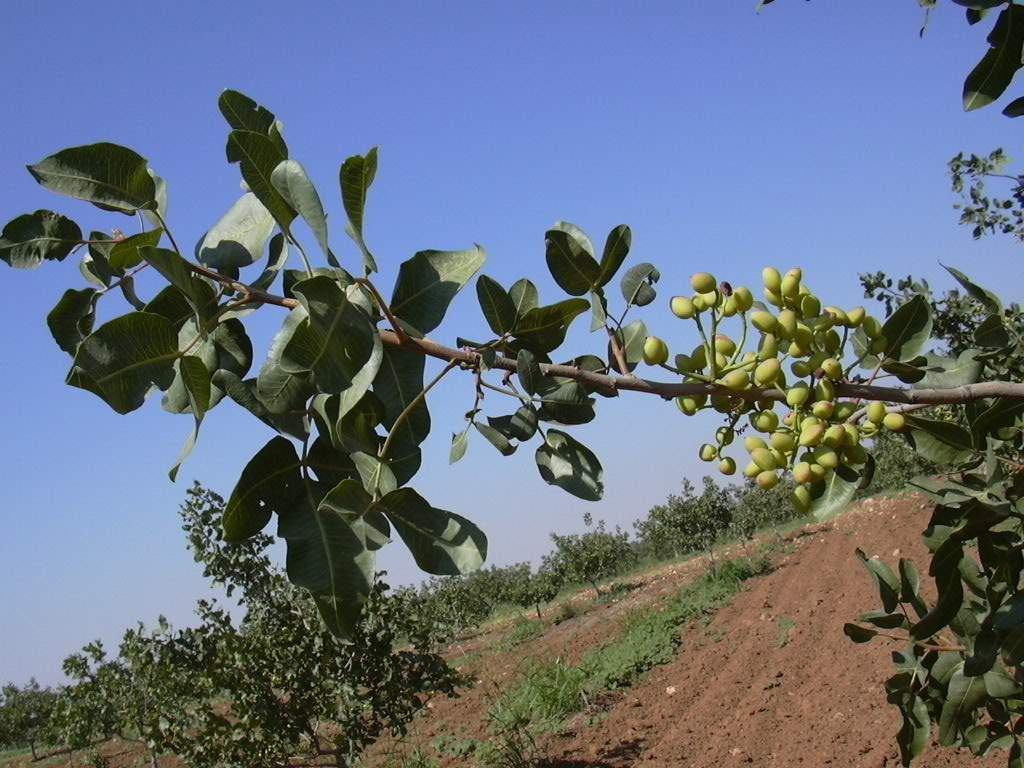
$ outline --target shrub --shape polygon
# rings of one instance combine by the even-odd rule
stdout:
[[[684,480],[681,494],[671,494],[664,504],[653,507],[644,519],[634,523],[640,550],[646,555],[658,558],[677,557],[690,552],[708,551],[729,527],[733,514],[730,494],[709,477],[704,477],[702,491],[698,494],[689,480]]]
[[[606,530],[605,521],[600,521],[593,529],[582,534],[559,535],[550,534],[556,550],[545,557],[543,568],[559,577],[566,582],[587,583],[593,587],[598,597],[601,593],[598,582],[621,572],[634,561],[635,552],[629,541],[628,534],[617,527],[614,532]]]

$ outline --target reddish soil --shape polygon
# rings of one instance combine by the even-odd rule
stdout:
[[[746,588],[707,623],[686,629],[677,659],[648,673],[639,684],[612,700],[602,717],[578,717],[543,745],[548,768],[616,768],[633,765],[702,768],[752,765],[765,768],[799,766],[890,767],[900,765],[894,738],[900,715],[885,700],[882,682],[893,673],[888,653],[899,645],[881,641],[855,646],[842,633],[843,623],[878,605],[877,589],[853,552],[857,546],[894,564],[900,555],[924,562],[927,553],[919,539],[930,509],[920,497],[867,500],[829,524],[791,533],[772,573],[748,582]],[[586,650],[615,637],[620,618],[631,608],[681,587],[703,566],[696,562],[644,575],[644,585],[613,605],[599,606],[508,653],[483,652],[470,663],[480,683],[458,699],[433,702],[431,714],[418,725],[415,741],[425,746],[444,733],[456,738],[485,737],[488,706],[530,658],[577,660]],[[984,760],[932,746],[917,763],[924,767],[1005,765],[1005,753]],[[471,758],[451,758],[446,765],[467,765]]]

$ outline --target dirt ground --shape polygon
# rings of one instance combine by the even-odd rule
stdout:
[[[919,538],[931,508],[919,497],[866,500],[831,523],[790,533],[772,573],[747,583],[746,588],[706,624],[687,629],[677,659],[648,673],[637,686],[616,697],[599,717],[580,716],[543,744],[550,768],[616,768],[635,765],[703,768],[751,765],[766,768],[805,766],[891,767],[900,764],[894,738],[900,715],[884,700],[883,681],[892,674],[889,654],[898,643],[851,644],[841,627],[861,612],[878,607],[877,590],[853,551],[859,547],[892,563],[901,555],[923,562],[927,553]],[[430,715],[417,725],[415,741],[426,745],[444,733],[460,738],[485,736],[487,708],[529,658],[578,660],[586,651],[614,637],[620,620],[630,609],[675,590],[695,576],[705,565],[696,561],[644,575],[644,585],[614,603],[597,607],[510,652],[476,654],[469,648],[468,665],[480,682],[458,699],[433,702]],[[984,760],[932,746],[918,762],[922,767],[1005,765],[1003,753]],[[450,758],[446,765],[466,765],[467,758]],[[490,636],[475,641],[485,646]]]

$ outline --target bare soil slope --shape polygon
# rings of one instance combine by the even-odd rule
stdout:
[[[892,673],[889,654],[899,643],[854,645],[842,634],[842,625],[861,612],[877,608],[878,593],[853,551],[858,547],[892,562],[901,555],[925,562],[926,552],[919,538],[930,509],[920,497],[866,500],[828,525],[812,526],[789,535],[772,573],[754,580],[707,623],[689,628],[675,661],[650,671],[638,685],[604,703],[604,712],[582,714],[543,744],[549,767],[684,766],[691,768],[752,765],[765,768],[793,766],[842,766],[876,768],[900,764],[893,736],[899,728],[899,714],[886,702],[882,682]],[[494,652],[481,648],[468,659],[480,682],[457,700],[433,702],[431,715],[418,724],[416,741],[426,746],[439,735],[484,737],[487,707],[531,657],[545,659],[560,655],[572,663],[586,650],[616,637],[619,620],[629,609],[677,588],[695,576],[702,564],[695,562],[645,575],[645,584],[618,602],[593,609],[511,652]],[[919,762],[923,766],[1005,766],[1005,754],[982,760],[932,746]],[[448,765],[467,765],[467,758],[450,758]]]

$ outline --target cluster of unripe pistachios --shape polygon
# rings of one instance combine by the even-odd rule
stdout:
[[[707,273],[697,273],[690,279],[694,295],[672,297],[671,309],[677,318],[694,321],[702,340],[690,354],[678,354],[670,366],[668,345],[655,335],[646,337],[643,353],[646,364],[664,367],[682,375],[684,380],[719,385],[721,394],[682,396],[675,401],[686,416],[710,408],[727,415],[727,424],[717,430],[715,442],[702,445],[698,451],[702,461],[717,461],[722,474],[734,475],[738,463],[728,454],[738,433],[753,430],[742,440],[750,459],[742,473],[766,490],[779,483],[781,472],[790,470],[796,485],[793,499],[798,508],[806,510],[823,489],[831,473],[842,465],[857,467],[869,459],[861,441],[875,435],[882,427],[899,432],[906,425],[902,413],[888,412],[884,403],[872,402],[857,423],[851,418],[861,407],[857,401],[837,399],[836,384],[846,379],[861,359],[844,366],[844,352],[852,330],[861,329],[867,354],[885,355],[887,342],[880,322],[861,307],[847,310],[823,304],[804,282],[801,269],[792,269],[784,275],[770,266],[762,272],[765,303],[757,302],[747,287],[735,288]],[[742,325],[739,344],[721,330],[726,320]],[[755,350],[745,350],[751,330],[759,335]],[[783,397],[789,409],[781,419],[774,409]]]

